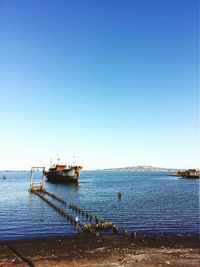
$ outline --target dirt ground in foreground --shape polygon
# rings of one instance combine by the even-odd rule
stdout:
[[[175,235],[153,236],[146,235],[134,237],[128,236],[106,236],[94,237],[90,235],[79,235],[81,236],[67,237],[58,237],[27,240],[9,241],[0,243],[0,266],[4,267],[19,266],[19,267],[26,266],[48,267],[51,266],[75,266],[90,267],[101,266],[105,267],[110,266],[118,266],[155,267],[160,266],[195,267],[200,266],[199,236],[179,236]]]

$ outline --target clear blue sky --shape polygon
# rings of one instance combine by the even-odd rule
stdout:
[[[0,128],[0,169],[28,169],[34,165],[48,165],[50,158],[57,159],[57,152],[62,160],[71,165],[73,153],[75,153],[77,163],[83,164],[86,169],[143,165],[184,168],[198,167],[198,26],[198,0],[192,0],[52,0],[0,0]]]

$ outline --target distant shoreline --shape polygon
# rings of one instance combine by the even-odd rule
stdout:
[[[101,172],[105,171],[112,172],[136,172],[134,173],[139,172],[144,172],[148,173],[153,172],[176,172],[179,170],[177,169],[171,169],[155,170],[131,170],[123,168],[124,169],[120,168],[115,168],[117,169],[102,169],[86,170],[81,171],[84,172],[95,172],[93,171]],[[25,172],[30,172],[30,170],[0,170],[0,173],[9,173],[13,172],[18,173],[22,172],[27,173]],[[175,174],[174,176],[176,176]]]
[[[154,167],[148,166],[134,166],[132,167],[126,167],[112,168],[100,169],[84,170],[81,172],[88,171],[98,171],[121,172],[174,172],[176,173],[179,169],[165,168]],[[30,170],[0,170],[0,172],[30,172]],[[181,170],[185,170],[183,169],[181,169]]]
[[[0,172],[30,172],[30,170],[0,170]]]
[[[107,168],[102,170],[107,171],[121,171],[138,172],[176,172],[180,169],[172,168],[165,168],[149,166],[131,166],[127,167],[113,168]]]
[[[103,170],[96,170],[99,171],[108,171],[113,172],[111,171],[116,172],[147,172],[145,173],[150,172],[148,173],[153,172],[175,172],[178,170],[169,170],[171,169],[163,170],[136,170],[120,169],[105,169]]]

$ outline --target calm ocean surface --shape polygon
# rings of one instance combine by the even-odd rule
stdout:
[[[125,228],[128,232],[137,231],[152,233],[199,233],[199,180],[190,180],[167,176],[167,173],[145,173],[125,172],[85,171],[81,174],[78,186],[57,185],[46,182],[46,186],[48,191],[53,193],[71,203],[73,202],[86,211],[91,211],[93,214],[117,224],[120,231]],[[37,196],[28,192],[30,176],[29,172],[0,172],[0,240],[63,235],[76,234],[76,229],[69,223],[50,206]],[[57,204],[65,208],[68,212],[73,213],[67,207],[53,200]],[[122,197],[120,201],[117,195],[118,192],[122,192]],[[80,220],[84,223],[85,219],[79,215]],[[2,175],[6,175],[6,179],[4,180]]]

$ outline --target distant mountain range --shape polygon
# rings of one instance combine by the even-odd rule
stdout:
[[[139,172],[177,172],[178,170],[179,169],[165,168],[156,167],[148,166],[133,166],[131,167],[126,167],[116,168],[102,169],[105,171],[122,171]]]

